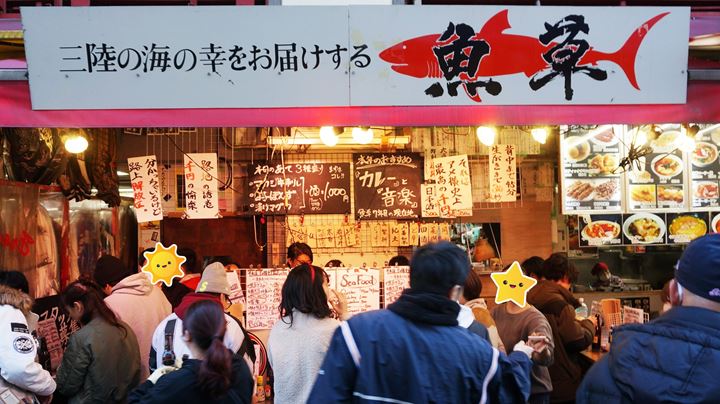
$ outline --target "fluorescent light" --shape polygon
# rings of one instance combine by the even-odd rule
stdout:
[[[129,173],[119,170],[116,171],[118,172],[116,172],[118,176],[124,177],[125,176],[129,176]]]
[[[319,138],[311,137],[292,137],[270,136],[268,140],[269,145],[325,145]],[[385,138],[386,144],[393,145],[406,145],[410,143],[410,139],[409,136],[389,136]],[[336,146],[362,146],[357,142],[351,138],[339,137]],[[383,140],[374,136],[366,145],[379,145],[383,144]]]

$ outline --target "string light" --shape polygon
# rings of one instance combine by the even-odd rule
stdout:
[[[319,138],[327,147],[332,147],[338,144],[339,138],[335,130],[332,126],[324,126],[320,128]]]

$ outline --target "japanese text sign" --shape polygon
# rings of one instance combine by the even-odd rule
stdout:
[[[155,155],[128,158],[128,168],[134,199],[134,206],[138,224],[139,223],[162,220],[163,214],[158,175],[158,169],[157,160]]]
[[[270,329],[275,322],[279,317],[278,307],[280,307],[282,287],[288,274],[289,270],[247,270],[247,329]]]
[[[436,184],[436,202],[439,210],[440,216],[444,217],[459,216],[465,216],[468,211],[471,213],[473,205],[471,184],[470,177],[470,169],[467,155],[436,158],[432,162],[434,176],[431,178]]]
[[[22,10],[33,109],[231,108],[323,106],[471,105],[661,104],[686,102],[688,46],[690,8],[543,7],[495,6],[421,7],[373,6],[319,7],[116,7],[30,7]],[[134,21],[134,29],[129,31],[116,21]]]
[[[356,215],[358,219],[366,219],[377,220],[418,218],[421,211],[420,187],[423,167],[423,158],[417,153],[396,153],[392,154],[378,153],[353,154],[354,170],[354,198]]]
[[[218,202],[217,171],[217,155],[213,153],[184,154],[184,171],[186,214],[189,219],[200,219],[217,218],[219,214]]]
[[[503,145],[497,144],[490,147],[489,160],[489,168],[490,202],[515,202],[517,198],[516,168],[517,163],[514,145]]]
[[[386,308],[400,297],[404,289],[410,288],[410,277],[409,273],[410,269],[409,266],[394,266],[384,268],[383,292],[384,296],[384,307]]]

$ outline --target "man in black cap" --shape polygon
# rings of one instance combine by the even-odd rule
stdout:
[[[643,402],[720,402],[720,384],[717,379],[720,374],[720,234],[711,234],[700,238],[689,244],[677,265],[674,280],[670,282],[669,295],[673,308],[649,324],[631,324],[622,326],[613,332],[613,344],[610,352],[589,370],[577,393],[577,403]]]

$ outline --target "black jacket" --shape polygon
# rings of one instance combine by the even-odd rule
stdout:
[[[582,379],[582,371],[578,363],[578,356],[580,352],[590,346],[594,333],[594,327],[591,321],[587,320],[577,321],[575,317],[575,309],[579,304],[569,291],[554,282],[546,280],[540,280],[537,285],[528,292],[528,302],[534,306],[545,315],[551,327],[555,346],[554,353],[554,363],[548,368],[551,377],[553,388],[550,400],[560,402],[574,400],[576,391]]]
[[[663,402],[694,403],[720,403],[720,384],[717,379],[720,374],[720,313],[696,307],[675,307],[649,324],[634,324],[621,326],[613,332],[613,342],[610,352],[590,369],[577,393],[577,403],[654,403]]]
[[[146,381],[131,393],[128,398],[128,403],[165,403],[169,404],[180,403],[208,403],[227,404],[231,403],[250,404],[254,391],[254,381],[247,363],[242,359],[234,356],[232,363],[232,380],[230,390],[223,396],[214,400],[205,393],[201,391],[197,383],[198,372],[201,364],[200,360],[188,359],[183,362],[182,368],[160,377],[154,386],[151,381]]]

